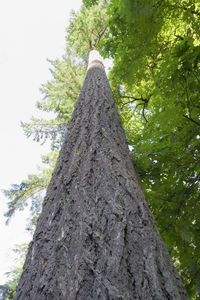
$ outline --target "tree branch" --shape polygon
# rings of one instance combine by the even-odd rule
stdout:
[[[131,96],[120,96],[120,98],[134,99],[134,101],[139,100],[143,101],[145,100],[141,97],[142,98],[138,98]]]
[[[140,99],[134,99],[132,100],[127,102],[123,102],[122,104],[124,107],[124,105],[132,103],[139,100]],[[142,102],[142,104],[143,104],[143,103]]]
[[[142,111],[142,115],[144,118],[147,124],[148,121],[145,115],[145,109],[147,106],[150,99],[152,95],[151,93],[148,98],[142,98],[144,97],[138,98],[131,96],[120,96],[120,98],[124,98],[133,99],[128,102],[125,102],[121,104],[124,105],[132,103],[136,101],[142,101],[142,103],[138,103],[135,108],[135,110],[136,110],[138,106],[143,105]]]
[[[98,34],[97,40],[95,46],[97,46],[101,40],[107,28],[107,25],[105,25],[104,29],[100,32]]]
[[[200,123],[189,117],[185,115],[182,116],[184,117],[188,120],[194,123],[199,126],[200,126]]]
[[[144,103],[143,107],[142,114],[147,124],[148,120],[146,118],[145,113],[144,113],[147,103]]]

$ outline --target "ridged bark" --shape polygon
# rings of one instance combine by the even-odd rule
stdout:
[[[46,196],[33,239],[30,245],[21,279],[16,294],[15,300],[97,300],[138,299],[146,300],[150,299],[159,300],[165,299],[182,300],[187,299],[185,290],[157,229],[151,213],[147,205],[130,156],[124,132],[113,99],[110,87],[101,61],[97,59],[90,62],[89,68],[68,129]]]

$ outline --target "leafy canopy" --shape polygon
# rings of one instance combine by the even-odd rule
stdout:
[[[106,57],[111,56],[115,62],[109,77],[129,143],[132,147],[132,155],[141,179],[147,200],[156,219],[158,227],[165,241],[184,282],[191,299],[197,299],[200,288],[200,239],[200,212],[199,177],[200,145],[199,140],[200,118],[199,114],[200,102],[200,31],[199,26],[200,6],[199,1],[187,1],[181,0],[160,1],[112,0],[108,8],[108,23],[109,29],[103,41],[102,50]]]

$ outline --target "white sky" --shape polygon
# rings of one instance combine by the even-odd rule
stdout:
[[[1,0],[0,5],[0,140],[1,144],[0,151],[0,189],[6,189],[13,183],[20,183],[22,179],[26,178],[28,174],[36,172],[36,165],[40,163],[40,154],[49,152],[48,146],[42,147],[37,143],[26,138],[20,126],[20,120],[24,121],[28,121],[32,115],[39,116],[34,107],[36,101],[42,97],[39,91],[39,87],[51,77],[49,70],[49,64],[46,60],[47,58],[51,59],[60,58],[64,54],[65,42],[65,32],[71,9],[77,10],[81,4],[81,0],[75,0],[71,1],[63,0]],[[5,226],[5,219],[3,216],[7,208],[6,204],[7,200],[1,192],[0,194],[0,284],[5,283],[7,279],[4,273],[9,271],[15,263],[13,257],[12,250],[16,244],[22,243],[30,238],[24,229],[26,223],[27,213],[23,212],[18,213],[11,221],[9,226]]]

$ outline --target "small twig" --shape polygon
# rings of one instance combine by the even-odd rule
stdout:
[[[184,38],[182,36],[178,35],[175,34],[175,38],[176,37],[180,40],[184,40]]]
[[[182,116],[184,117],[197,125],[200,126],[200,123],[189,117],[185,115]]]
[[[122,104],[124,107],[124,105],[133,103],[134,102],[139,100],[137,99],[132,100],[127,102],[123,102]]]
[[[144,101],[147,99],[143,99],[141,96],[141,98],[137,98],[132,96],[120,96],[120,98],[123,98],[134,99],[134,101],[139,100]]]
[[[89,49],[92,50],[93,49],[92,42],[89,38]]]
[[[136,110],[138,106],[143,105],[145,104],[141,103],[138,103],[135,108],[135,110]]]
[[[146,122],[147,123],[148,123],[148,119],[147,121],[144,111],[146,107],[146,102],[143,107],[142,114]]]
[[[98,38],[96,44],[97,45],[98,45],[102,38],[107,28],[107,24],[102,31],[98,33]]]
[[[189,114],[190,119],[191,117],[191,112],[190,101],[189,97],[188,88],[187,78],[184,76],[185,83],[186,85],[185,92],[186,92],[187,106]]]
[[[145,115],[145,109],[147,106],[150,99],[152,95],[151,93],[148,98],[143,98],[141,95],[141,98],[137,98],[132,96],[120,96],[120,98],[125,98],[132,99],[131,101],[122,103],[122,105],[124,105],[132,103],[136,101],[142,101],[142,103],[138,103],[135,108],[135,110],[136,110],[138,106],[143,105],[142,111],[142,115],[144,118],[147,124],[148,121]]]
[[[101,40],[107,28],[107,25],[105,25],[104,29],[101,31],[97,33],[99,34],[95,34],[96,36],[94,47],[96,48]]]

